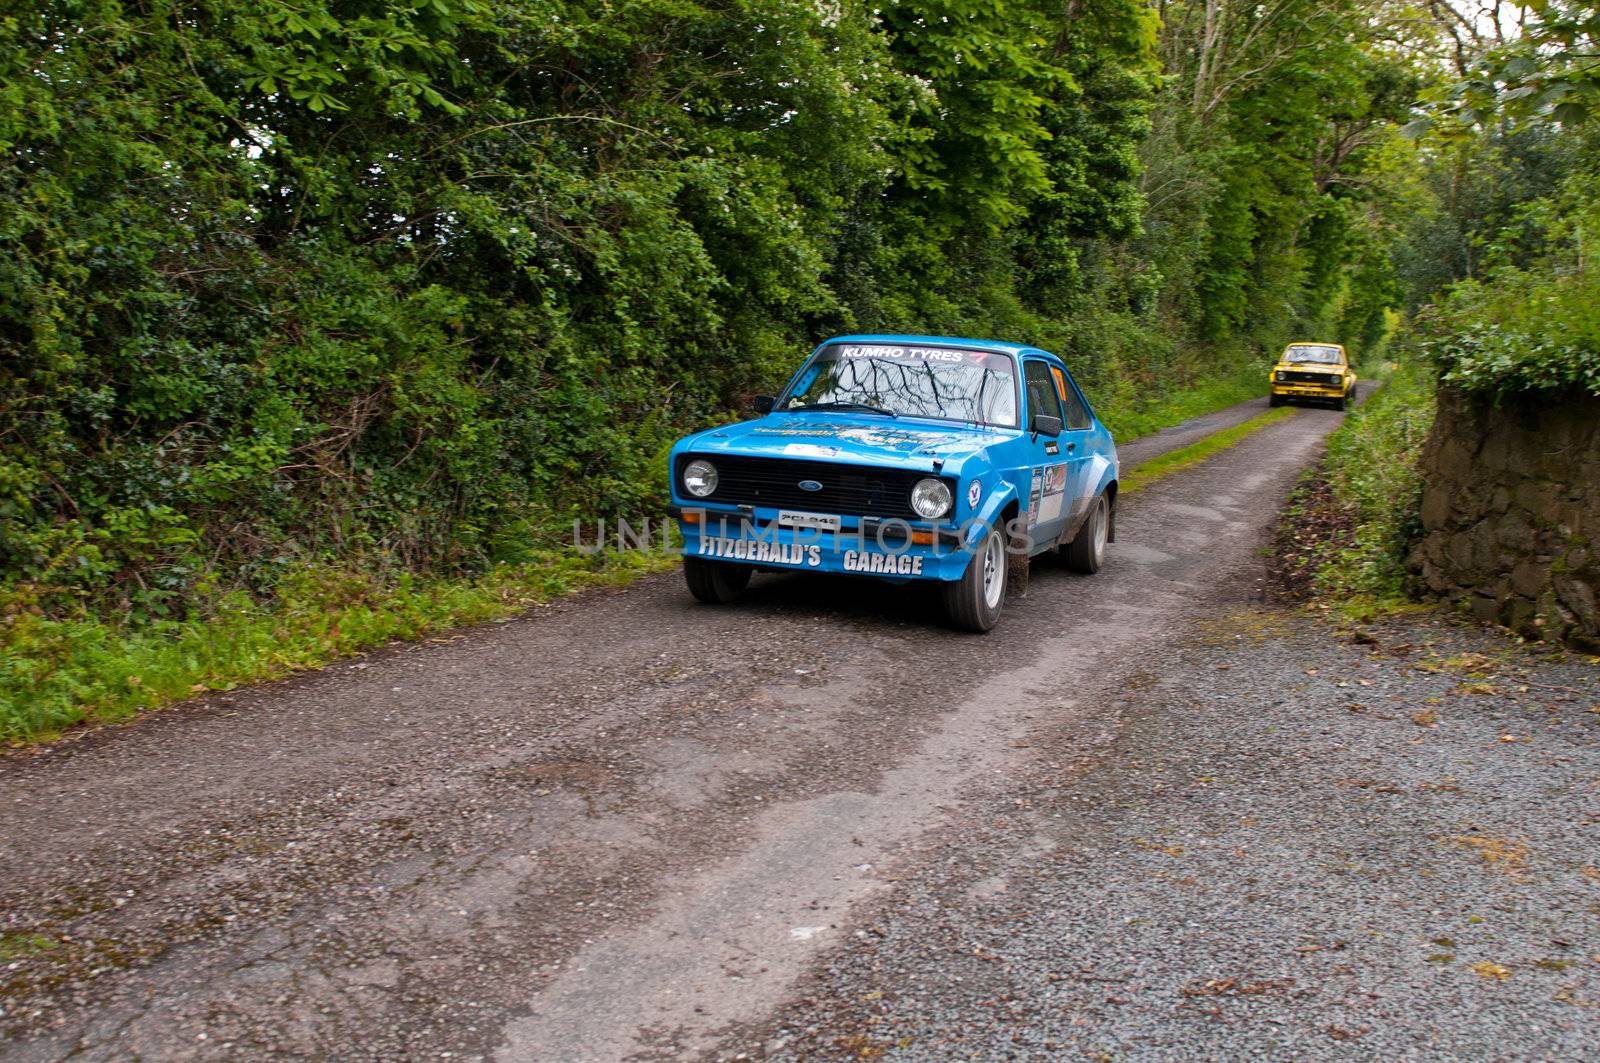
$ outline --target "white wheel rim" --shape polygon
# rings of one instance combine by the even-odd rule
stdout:
[[[982,592],[985,603],[991,609],[998,605],[1003,592],[1004,576],[1004,560],[1002,554],[1000,537],[992,532],[986,542],[982,560]]]
[[[1103,558],[1108,532],[1108,522],[1106,518],[1107,503],[1102,497],[1097,503],[1093,519],[1095,523],[1092,540],[1095,564],[1099,564]]]

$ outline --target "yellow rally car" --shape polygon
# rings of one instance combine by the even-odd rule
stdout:
[[[1345,349],[1341,345],[1320,343],[1295,343],[1287,346],[1277,365],[1271,370],[1269,404],[1274,407],[1293,400],[1310,400],[1332,402],[1337,409],[1343,410],[1356,395],[1357,377],[1349,365]]]

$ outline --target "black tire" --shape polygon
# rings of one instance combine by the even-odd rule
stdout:
[[[1269,407],[1278,407],[1284,404],[1284,399],[1282,396],[1275,394],[1271,394],[1269,397]]]
[[[1337,410],[1342,411],[1346,410],[1348,405],[1348,394],[1341,396],[1334,404],[1334,408]]]
[[[1083,574],[1093,574],[1099,571],[1103,563],[1110,525],[1110,511],[1109,500],[1102,493],[1092,504],[1089,514],[1071,542],[1061,549],[1062,560],[1069,570]]]
[[[1008,568],[1004,536],[991,526],[980,541],[961,580],[943,584],[944,605],[949,622],[958,629],[979,633],[989,632],[999,620],[1005,601]]]
[[[711,604],[725,604],[738,598],[751,581],[752,569],[748,566],[723,562],[710,561],[691,557],[684,559],[683,568],[686,583],[692,595],[701,602]]]

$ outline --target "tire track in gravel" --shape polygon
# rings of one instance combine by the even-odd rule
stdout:
[[[1308,409],[1143,492],[1124,509],[1106,570],[1091,580],[1044,568],[992,637],[974,638],[939,628],[928,588],[764,576],[735,608],[696,607],[671,575],[557,604],[517,621],[377,654],[297,679],[202,703],[0,765],[0,907],[9,941],[48,941],[0,966],[0,1058],[410,1058],[615,1059],[634,1052],[669,1057],[709,1045],[717,1029],[768,1013],[822,951],[853,930],[852,913],[886,887],[897,855],[928,830],[961,819],[965,791],[1001,783],[1039,726],[1078,720],[1091,739],[1110,663],[1159,650],[1163,633],[1243,572],[1292,480],[1340,417]]]

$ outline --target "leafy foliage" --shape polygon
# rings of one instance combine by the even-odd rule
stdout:
[[[1296,333],[1375,344],[1397,296],[1365,176],[1382,157],[1383,133],[1404,110],[1411,76],[1377,35],[1376,0],[1164,3],[1158,11],[1140,0],[927,0],[871,6],[856,0],[349,0],[309,7],[278,0],[18,0],[0,16],[0,615],[10,644],[31,624],[112,624],[130,638],[251,608],[285,609],[302,573],[329,569],[388,588],[546,559],[577,517],[638,516],[660,506],[664,449],[681,432],[726,416],[778,383],[810,341],[841,329],[968,333],[1020,339],[1061,351],[1119,430],[1133,432],[1234,394]]]
[[[0,574],[28,606],[54,615],[120,609],[145,619],[205,613],[238,589],[263,596],[304,565],[323,561],[377,573],[476,571],[555,543],[573,517],[644,512],[659,503],[659,456],[670,440],[775,385],[809,339],[844,327],[1001,334],[1063,349],[1103,403],[1144,424],[1142,408],[1198,378],[1226,375],[1287,335],[1293,320],[1346,286],[1339,260],[1349,227],[1329,175],[1359,158],[1350,150],[1330,169],[1316,147],[1370,103],[1368,55],[1351,42],[1314,59],[1277,55],[1289,43],[1358,30],[1359,7],[1290,3],[1283,24],[1238,15],[1204,63],[1205,115],[1185,117],[1188,73],[1163,82],[1160,55],[1179,55],[1211,5],[1170,4],[1165,28],[1139,0],[927,0],[879,8],[794,0],[514,0],[349,0],[315,9],[279,1],[23,0],[0,21]],[[1149,182],[1138,151],[1156,123],[1178,152],[1162,164],[1192,177],[1218,164],[1222,177],[1174,198]],[[1266,59],[1282,77],[1252,73]]]
[[[1405,599],[1405,557],[1419,530],[1418,512],[1421,489],[1420,456],[1434,417],[1434,375],[1427,363],[1410,352],[1401,352],[1404,359],[1388,376],[1387,381],[1330,435],[1325,456],[1319,467],[1297,487],[1275,543],[1275,566],[1281,582],[1297,593],[1314,593],[1353,603],[1357,609],[1399,603]]]
[[[1592,247],[1584,246],[1600,228],[1600,172],[1587,165],[1573,169],[1557,193],[1520,204],[1484,252],[1483,280],[1471,278],[1454,285],[1418,322],[1426,331],[1422,347],[1440,368],[1442,383],[1496,399],[1524,392],[1585,392],[1600,396],[1600,272],[1594,268]]]

